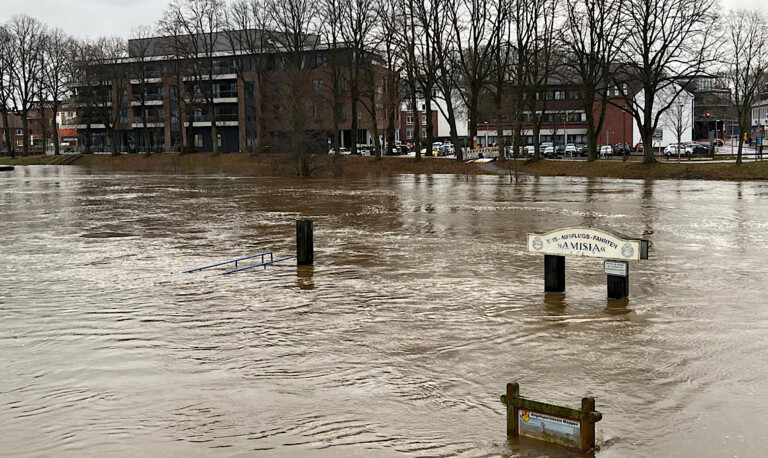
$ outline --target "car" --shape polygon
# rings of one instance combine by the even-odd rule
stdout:
[[[645,152],[644,151],[644,147],[643,143],[637,143],[634,148],[636,152],[641,153]]]
[[[715,139],[714,140],[714,145],[718,147],[720,147],[724,146],[724,142],[722,139],[718,138],[717,138]]]
[[[614,150],[617,155],[620,155],[629,154],[634,151],[632,151],[632,146],[627,143],[619,143],[614,146]]]
[[[578,150],[575,144],[567,144],[565,147],[564,152],[566,157],[567,156],[574,157],[578,155]]]
[[[557,157],[554,146],[546,146],[542,151],[542,156],[546,158],[557,158]]]
[[[673,155],[677,155],[678,153],[683,154],[685,153],[685,147],[681,144],[676,143],[672,143],[666,146],[663,152],[665,156]]]
[[[613,154],[613,148],[609,145],[600,145],[598,150],[599,152],[599,156],[601,157],[605,157],[609,156]]]
[[[700,155],[709,155],[709,149],[707,146],[697,143],[691,143],[686,145],[684,151],[686,156]]]
[[[349,148],[341,147],[339,149],[339,154],[342,155],[350,155],[351,153],[352,152],[348,149]],[[335,150],[332,148],[331,147],[328,154],[332,155],[335,154]]]
[[[577,151],[579,156],[583,157],[587,157],[588,155],[588,148],[586,144],[580,143],[581,144],[576,144]]]

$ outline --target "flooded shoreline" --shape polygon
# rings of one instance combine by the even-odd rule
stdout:
[[[412,175],[338,180],[302,180],[223,176],[156,175],[31,166],[0,177],[1,230],[4,235],[0,280],[0,354],[6,366],[0,377],[0,420],[6,427],[0,446],[7,454],[156,454],[300,456],[559,456],[529,443],[507,443],[503,407],[499,400],[507,382],[519,381],[522,395],[577,405],[582,396],[593,395],[604,418],[598,425],[599,456],[760,456],[768,433],[768,402],[762,394],[767,385],[768,313],[764,305],[768,183],[641,181],[570,178],[531,178],[516,186],[497,176]],[[567,260],[567,294],[544,296],[541,258],[525,253],[525,234],[578,225],[603,225],[652,242],[650,261],[631,264],[630,300],[625,304],[608,303],[600,260]],[[269,249],[281,254],[295,254],[295,219],[315,219],[315,267],[301,270],[290,264],[224,277],[205,274],[179,275],[182,270]]]

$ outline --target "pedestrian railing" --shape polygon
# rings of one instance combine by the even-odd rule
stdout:
[[[233,264],[235,268],[219,274],[220,275],[227,275],[252,269],[262,267],[265,269],[270,265],[291,259],[296,258],[296,256],[289,256],[277,259],[275,259],[273,251],[268,251],[259,253],[242,257],[205,266],[186,270],[180,273],[193,273],[217,267]],[[240,267],[239,264],[244,261],[250,260],[260,258],[260,262],[256,264]]]

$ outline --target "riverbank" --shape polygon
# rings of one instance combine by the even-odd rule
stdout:
[[[518,172],[536,176],[577,176],[581,177],[658,180],[698,180],[741,181],[768,180],[768,162],[752,162],[741,164],[700,161],[685,161],[681,163],[661,161],[653,164],[643,164],[639,162],[601,161],[590,163],[583,161],[543,160],[538,162],[528,161],[518,161]],[[74,164],[100,170],[169,173],[223,173],[250,176],[268,176],[289,177],[298,176],[295,162],[288,155],[251,155],[244,153],[231,153],[214,156],[208,153],[183,154],[164,153],[148,156],[132,154],[114,157],[110,155],[84,155]],[[514,164],[510,161],[495,162],[484,165],[462,163],[444,158],[429,158],[416,162],[412,158],[396,157],[385,157],[380,161],[374,161],[372,157],[311,155],[310,165],[315,177],[350,177],[370,175],[415,174],[456,174],[460,175],[507,174],[514,170]],[[0,165],[45,165],[57,159],[53,157],[30,156],[13,159],[6,157],[0,158]]]

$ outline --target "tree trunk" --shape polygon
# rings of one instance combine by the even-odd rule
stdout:
[[[144,138],[145,154],[146,156],[150,156],[152,151],[151,150],[151,144],[149,132],[148,123],[145,115],[143,122],[143,130]]]
[[[10,155],[12,159],[15,159],[15,149],[13,141],[12,133],[12,129],[9,125],[8,114],[7,110],[2,110],[2,116],[4,127],[6,141],[9,155]]]
[[[52,110],[54,114],[52,134],[53,135],[54,151],[55,155],[60,155],[60,141],[58,133],[58,125],[56,122],[56,117],[55,117],[59,107],[57,103],[53,103]]]
[[[22,129],[23,133],[22,150],[22,156],[26,158],[29,154],[29,143],[28,138],[29,140],[28,121],[28,113],[25,109],[22,112]]]

